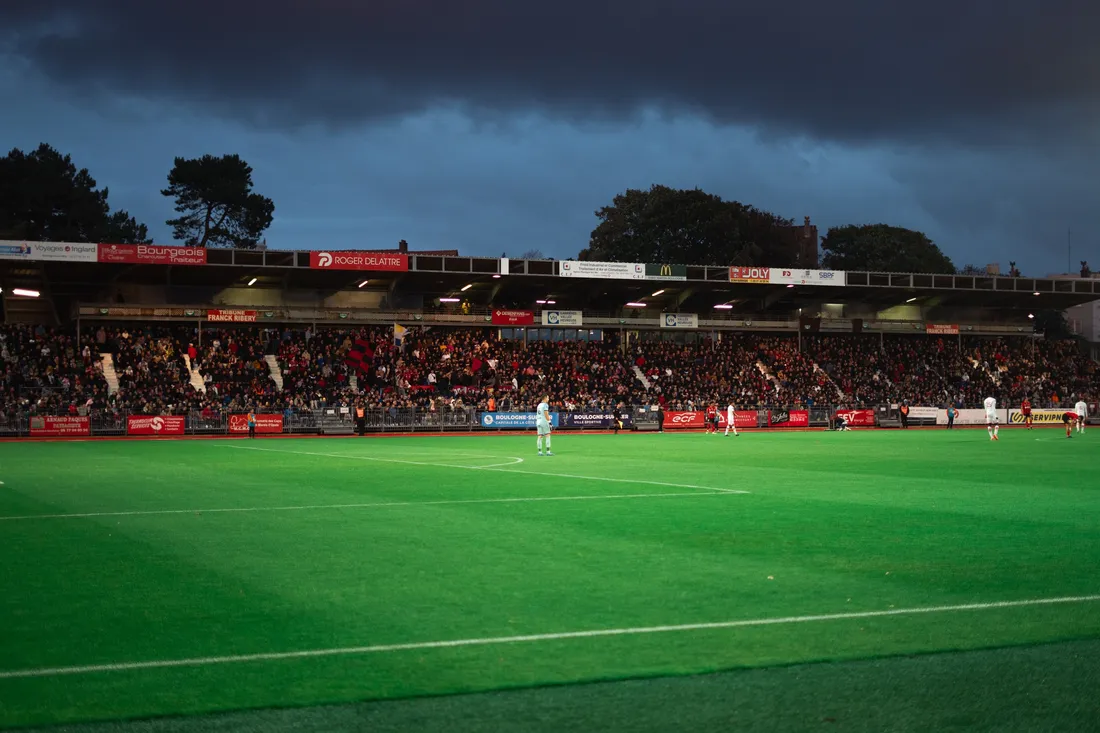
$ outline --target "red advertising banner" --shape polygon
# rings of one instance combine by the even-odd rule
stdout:
[[[533,311],[523,310],[494,310],[492,313],[492,324],[506,326],[525,326],[534,324],[534,315]]]
[[[853,410],[838,410],[836,414],[843,417],[849,426],[858,427],[873,427],[875,424],[875,414],[873,409],[855,409]]]
[[[283,433],[283,416],[278,414],[256,414],[256,433]],[[246,414],[235,414],[229,416],[228,425],[229,433],[233,434],[248,433],[248,422]]]
[[[956,324],[934,324],[928,323],[926,326],[926,333],[934,335],[959,335],[959,326]]]
[[[768,414],[768,424],[772,427],[809,427],[809,412],[806,410],[793,410],[791,411],[770,411]]]
[[[97,248],[97,257],[99,262],[104,263],[180,265],[207,265],[207,252],[205,248],[140,244],[101,244]]]
[[[677,412],[665,412],[663,427],[667,429],[692,429],[703,428],[706,424],[704,411],[679,411]],[[735,427],[740,428],[757,428],[757,412],[749,410],[737,410],[734,415]],[[725,410],[719,412],[719,426],[724,428],[727,423]]]
[[[185,434],[185,416],[127,416],[127,434],[135,436],[168,435],[180,436]]]
[[[733,266],[729,268],[729,282],[742,283],[766,284],[770,283],[771,273],[771,268],[767,267],[743,267]]]
[[[245,311],[229,310],[207,310],[207,320],[213,322],[256,322],[257,318],[257,311],[249,310]]]
[[[30,437],[90,436],[90,422],[88,416],[32,416],[30,420]]]
[[[396,271],[409,271],[409,256],[404,254],[355,251],[334,251],[330,252],[310,252],[310,265],[311,269],[334,270]]]

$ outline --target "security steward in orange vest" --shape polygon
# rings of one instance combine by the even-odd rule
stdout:
[[[909,413],[910,409],[907,403],[903,403],[899,408],[902,426],[903,429],[908,429],[909,425],[908,424]]]
[[[358,404],[355,409],[356,419],[356,431],[359,436],[363,436],[365,432],[365,410],[362,404]]]

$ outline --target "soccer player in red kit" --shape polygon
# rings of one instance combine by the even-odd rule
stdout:
[[[1033,429],[1032,420],[1032,408],[1029,399],[1025,398],[1021,404],[1021,412],[1024,418],[1025,425],[1029,430]]]
[[[1079,417],[1075,412],[1071,411],[1063,412],[1063,422],[1066,427],[1066,438],[1072,438],[1072,429]]]
[[[707,426],[706,431],[708,434],[713,433],[717,434],[718,430],[718,409],[716,404],[708,406],[705,413],[705,418]]]

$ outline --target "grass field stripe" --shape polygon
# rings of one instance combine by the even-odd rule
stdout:
[[[411,502],[384,502],[289,506],[156,510],[144,510],[5,516],[0,516],[0,521],[63,519],[107,517],[217,513],[235,513],[374,508],[467,504],[510,503],[564,501],[611,500],[681,497],[701,497],[721,495],[727,492],[716,492],[708,493],[692,491],[686,492],[613,495],[592,495],[537,497],[514,497],[483,499],[415,501]]]
[[[340,454],[335,454],[301,451],[292,451],[245,446],[223,445],[219,447],[295,455],[386,462],[435,467],[445,467],[472,470],[495,471],[523,475],[542,476],[583,480],[652,485],[674,488],[686,488],[735,494],[748,494],[748,491],[696,485],[634,479],[607,477],[599,477],[539,471],[518,471],[490,466],[466,466],[451,464],[405,461],[407,460]]]
[[[1076,604],[1100,601],[1100,595],[1082,596],[966,604],[801,616],[738,620],[718,622],[551,633],[364,646],[193,658],[0,671],[0,680],[186,667],[194,667],[266,661],[277,661],[335,656],[362,655],[404,651],[528,643],[576,639],[725,629],[927,614],[1002,609],[1061,604]]]

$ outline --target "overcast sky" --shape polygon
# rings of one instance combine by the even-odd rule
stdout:
[[[744,2],[713,0],[557,0],[554,4],[508,0],[155,0],[37,0],[0,3],[0,146],[29,149],[44,141],[69,154],[111,192],[111,202],[148,224],[157,241],[170,241],[171,203],[159,194],[174,156],[239,153],[255,168],[256,189],[277,203],[268,245],[285,248],[387,248],[406,238],[413,248],[458,248],[463,254],[517,255],[534,247],[553,257],[575,257],[597,222],[592,212],[629,187],[697,187],[801,221],[807,214],[819,226],[882,222],[924,230],[959,264],[1017,261],[1027,275],[1066,270],[1068,230],[1072,230],[1073,270],[1083,258],[1100,267],[1100,57],[1100,4],[1066,0],[927,0],[905,4],[868,0]]]

